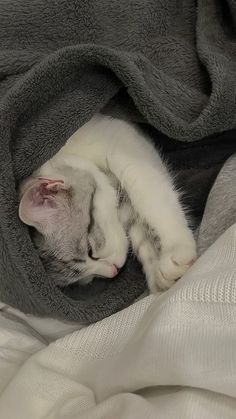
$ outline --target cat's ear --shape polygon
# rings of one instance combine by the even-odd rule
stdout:
[[[27,225],[35,227],[40,232],[49,232],[54,230],[58,225],[60,214],[64,211],[69,209],[69,195],[63,180],[59,180],[40,178],[27,188],[25,190],[21,198],[19,209],[19,217]]]

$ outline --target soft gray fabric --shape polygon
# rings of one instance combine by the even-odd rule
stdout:
[[[100,293],[96,293],[89,299],[73,300],[47,281],[44,270],[30,241],[28,231],[17,218],[17,187],[20,181],[54,154],[73,132],[114,97],[121,87],[125,88],[144,120],[168,136],[184,141],[193,141],[207,135],[236,127],[236,61],[235,24],[236,13],[234,1],[196,0],[99,0],[0,0],[0,9],[0,180],[0,299],[5,302],[26,312],[88,322],[99,320],[129,304],[145,288],[142,280],[136,281],[134,275],[124,275],[113,282]]]
[[[214,243],[216,239],[236,221],[236,154],[227,160],[227,161],[220,172],[210,193],[207,202],[202,222],[199,229],[198,242],[198,253],[202,254],[210,245]]]

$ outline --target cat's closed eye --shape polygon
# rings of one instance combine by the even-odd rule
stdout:
[[[99,258],[94,256],[93,255],[93,251],[91,246],[89,246],[88,253],[88,257],[89,255],[90,259],[97,261],[95,260],[99,260]]]
[[[76,263],[85,263],[86,261],[86,260],[81,258],[75,257],[77,258],[73,258],[71,261],[71,262]]]

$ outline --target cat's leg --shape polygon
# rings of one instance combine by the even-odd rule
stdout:
[[[159,270],[166,283],[171,286],[174,280],[182,276],[185,271],[190,267],[196,257],[196,247],[192,232],[188,227],[185,216],[178,199],[178,194],[174,189],[168,173],[155,149],[150,144],[140,147],[140,143],[137,139],[129,137],[123,148],[119,146],[109,155],[108,162],[110,170],[114,173],[127,193],[134,209],[139,215],[155,232],[160,239],[161,248],[159,260]],[[155,281],[159,281],[159,275]]]
[[[145,231],[142,225],[135,222],[131,227],[129,231],[129,235],[134,253],[142,265],[143,271],[145,275],[149,290],[153,293],[155,293],[161,290],[166,290],[176,281],[167,279],[161,274],[158,255],[158,251],[153,244],[151,240],[146,237]]]
[[[171,280],[165,278],[160,270],[160,265],[159,261],[160,253],[160,242],[158,238],[152,235],[147,225],[143,223],[135,213],[128,200],[120,206],[120,218],[127,231],[127,234],[130,240],[133,252],[141,264],[145,275],[149,290],[153,293],[155,293],[159,291],[168,289],[175,281]]]
[[[105,243],[102,247],[95,250],[95,246],[94,249],[93,256],[100,259],[104,259],[120,268],[124,265],[127,257],[128,245],[128,240],[124,229],[118,218],[117,201],[116,192],[110,185],[99,182],[100,183],[96,190],[93,201],[93,212],[94,218],[104,233],[105,239]]]

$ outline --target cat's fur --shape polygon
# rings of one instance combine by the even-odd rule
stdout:
[[[23,222],[35,228],[34,241],[50,278],[63,285],[78,281],[86,283],[92,280],[94,276],[114,277],[126,261],[129,243],[142,264],[150,290],[154,292],[158,289],[166,289],[190,267],[196,257],[195,243],[179,201],[178,196],[166,167],[151,142],[129,123],[101,115],[96,115],[70,138],[62,149],[22,184],[19,215]]]

